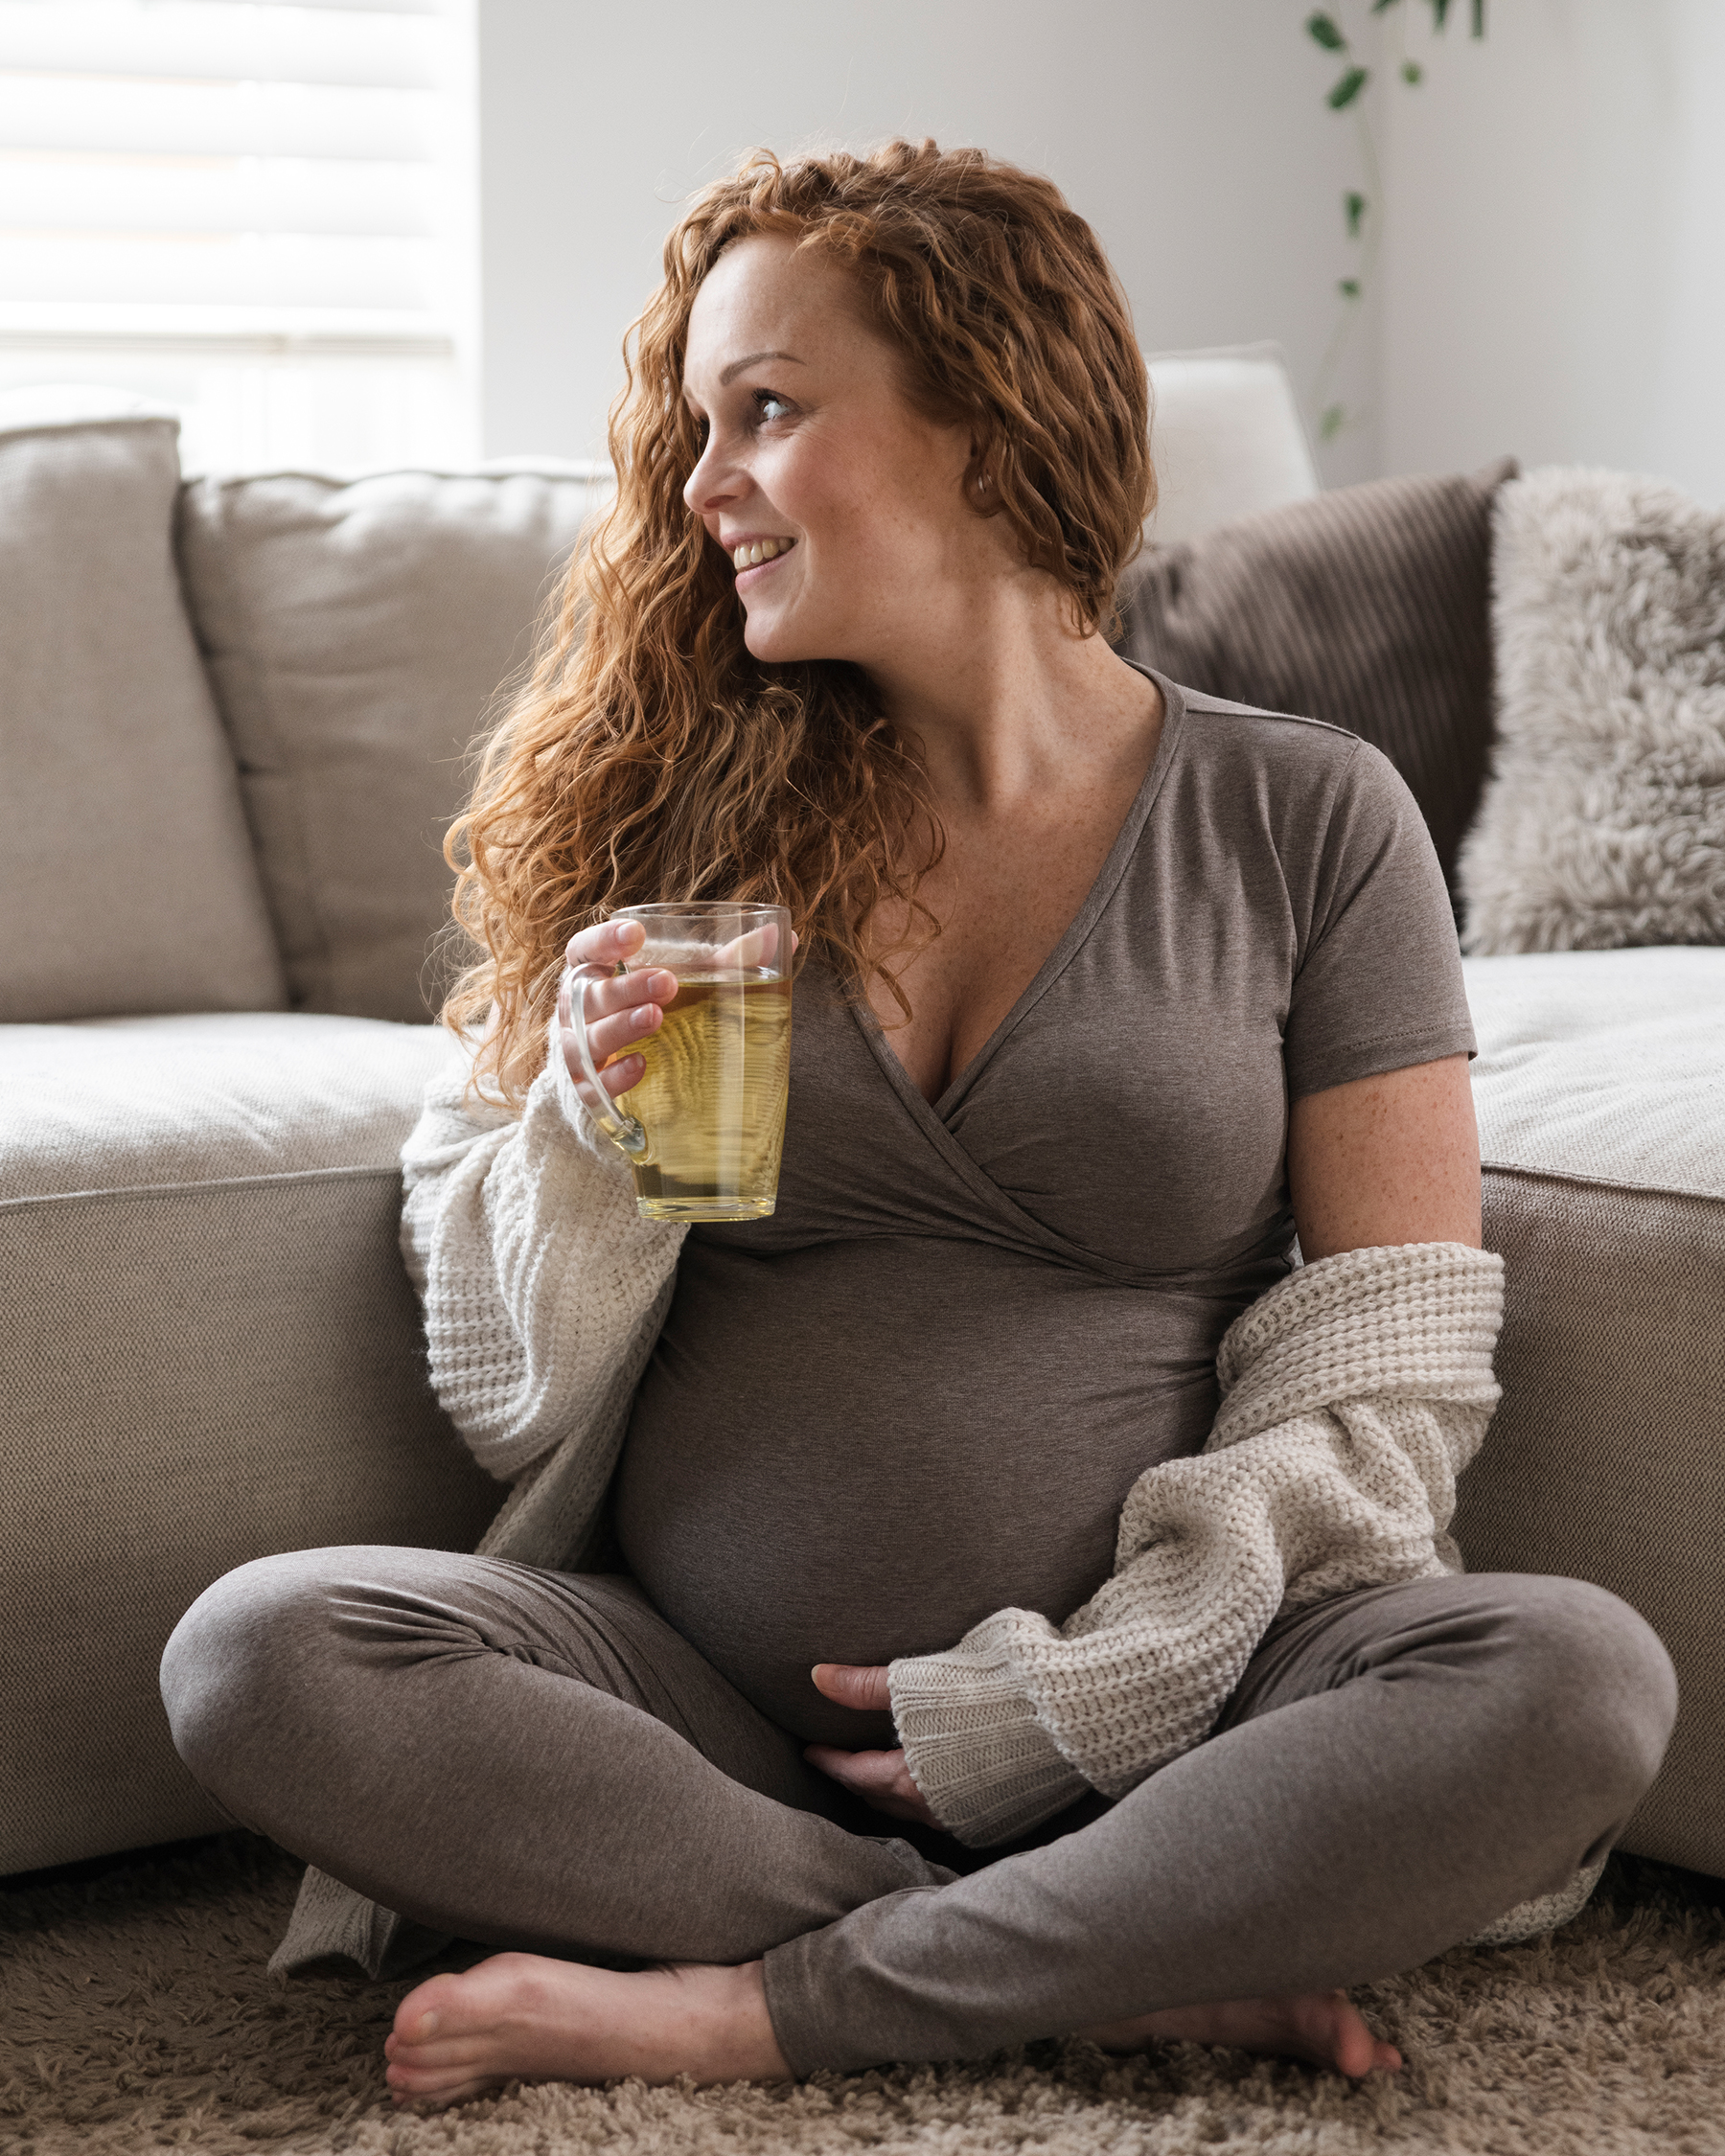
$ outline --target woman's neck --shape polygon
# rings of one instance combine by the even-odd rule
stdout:
[[[1120,772],[1142,769],[1161,719],[1161,699],[1152,682],[1116,656],[1100,634],[1080,635],[1073,628],[1065,595],[1045,577],[967,592],[933,634],[909,634],[887,667],[870,668],[893,725],[921,751],[933,803],[946,822],[989,824],[1032,800],[1102,786],[1111,791]]]

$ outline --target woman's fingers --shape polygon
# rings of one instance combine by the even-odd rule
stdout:
[[[777,954],[778,931],[776,924],[767,923],[717,948],[713,954],[714,965],[722,969],[752,969],[771,966]]]
[[[637,1053],[621,1057],[600,1071],[599,1080],[607,1100],[613,1101],[639,1083],[645,1071],[645,1058]],[[587,1080],[572,1037],[566,1031],[562,1038],[564,1063],[578,1098],[590,1114],[600,1113],[601,1104]]]
[[[768,922],[719,948],[714,954],[717,964],[741,968],[769,968],[779,962],[780,932],[776,923]],[[794,956],[799,941],[794,931],[790,931],[788,956]]]
[[[590,1033],[603,1021],[615,1016],[627,1017],[645,1002],[669,1002],[676,995],[678,983],[675,975],[667,970],[656,968],[638,972],[586,979],[583,984],[583,1009]]]
[[[887,1666],[816,1664],[811,1673],[816,1687],[825,1696],[842,1705],[862,1710],[886,1710],[891,1708]]]
[[[586,975],[570,986],[578,994],[587,1045],[606,1093],[613,1100],[638,1084],[646,1069],[643,1056],[627,1052],[660,1029],[666,1005],[674,999],[679,987],[675,972],[659,966],[619,971],[642,951],[646,938],[642,924],[628,919],[608,921],[578,932],[565,946],[565,962]],[[771,964],[778,942],[777,929],[770,925],[739,939],[719,954],[727,962],[747,968]],[[596,1107],[575,1048],[564,1046],[571,1076],[590,1112]]]
[[[600,1070],[600,1084],[610,1100],[614,1101],[639,1084],[645,1072],[645,1058],[639,1052],[618,1057]],[[572,1066],[570,1074],[575,1081],[578,1095],[591,1113],[594,1106],[584,1073]]]
[[[678,986],[675,975],[660,969],[586,982],[583,1002],[589,1045],[597,1065],[661,1026],[664,1006],[674,999]]]
[[[660,1028],[664,1006],[675,998],[678,985],[674,975],[662,969],[649,969],[638,973],[602,975],[575,983],[586,1032],[588,1046],[606,1092],[613,1099],[638,1083],[646,1066],[639,1055],[632,1055],[612,1064],[624,1051]],[[579,1057],[571,1045],[565,1050],[579,1090],[585,1084]],[[601,933],[593,929],[571,941],[570,951]],[[600,961],[593,957],[583,963],[597,965]],[[631,939],[638,946],[638,933]]]
[[[874,1808],[894,1818],[918,1820],[932,1826],[938,1824],[908,1772],[903,1750],[852,1752],[832,1746],[811,1745],[804,1748],[804,1759]]]
[[[579,1044],[570,1034],[569,1020],[581,1028],[604,1094],[613,1100],[638,1084],[646,1068],[642,1055],[622,1053],[657,1030],[662,1022],[663,1005],[676,996],[678,983],[668,971],[650,968],[632,974],[617,969],[643,946],[645,931],[637,921],[611,921],[582,930],[565,945],[565,960],[573,972],[565,983],[567,998],[560,997],[560,1013],[566,1013],[562,1039],[563,1055],[577,1094],[590,1113],[604,1115],[601,1104],[586,1075]]]
[[[571,966],[601,965],[611,968],[625,961],[640,949],[645,940],[645,929],[639,922],[625,919],[605,922],[578,932],[568,943],[565,950],[565,962]]]
[[[611,967],[626,962],[640,950],[645,940],[645,929],[639,922],[628,919],[614,919],[579,931],[565,947],[565,962],[572,966],[597,964]],[[770,963],[776,952],[777,931],[775,925],[768,924],[724,947],[724,954],[739,963]],[[794,930],[789,938],[793,954],[800,940]]]

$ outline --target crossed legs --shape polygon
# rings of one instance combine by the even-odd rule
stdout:
[[[416,1921],[510,1951],[461,1978],[435,1978],[403,2002],[394,2053],[460,2052],[431,2076],[443,2099],[521,2067],[473,2034],[486,2012],[521,2024],[525,1995],[610,2042],[604,1993],[632,2064],[600,2046],[588,2078],[652,2068],[642,2043],[685,2042],[686,2069],[711,2078],[982,2053],[1033,2035],[1196,2033],[1168,2017],[1261,1994],[1314,1996],[1418,1963],[1530,1895],[1553,1891],[1611,1843],[1657,1769],[1675,1708],[1668,1662],[1647,1626],[1614,1596],[1574,1582],[1500,1574],[1420,1582],[1339,1597],[1273,1627],[1211,1738],[1111,1807],[1089,1802],[988,1863],[931,1836],[918,1848],[804,1764],[799,1740],[764,1719],[618,1576],[575,1577],[448,1553],[361,1548],[264,1559],[218,1581],[183,1619],[164,1658],[164,1692],[181,1755],[231,1815]],[[603,1962],[696,1964],[618,1978]]]

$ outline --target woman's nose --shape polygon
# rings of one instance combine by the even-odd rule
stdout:
[[[728,470],[715,444],[709,441],[682,491],[685,504],[695,516],[701,516],[710,514],[733,498],[737,490],[735,472]]]

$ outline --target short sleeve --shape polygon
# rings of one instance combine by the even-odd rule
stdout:
[[[1284,1058],[1290,1100],[1359,1079],[1476,1050],[1453,912],[1429,832],[1409,789],[1387,758],[1368,744],[1358,743],[1339,775],[1317,854],[1306,936],[1294,979],[1284,1035]]]

